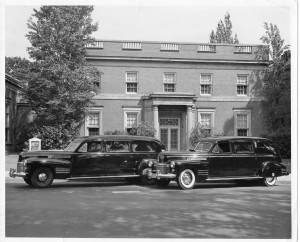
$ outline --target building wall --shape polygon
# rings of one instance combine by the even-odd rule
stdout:
[[[188,116],[188,106],[192,105],[192,121],[193,127],[199,120],[199,112],[208,111],[213,113],[213,134],[218,135],[236,135],[236,117],[239,112],[247,112],[251,114],[249,135],[258,136],[265,132],[266,126],[264,112],[260,103],[263,98],[259,95],[261,86],[260,82],[257,78],[257,72],[266,66],[266,62],[256,62],[254,52],[258,46],[251,46],[251,53],[237,53],[238,46],[232,45],[214,45],[214,52],[199,52],[199,44],[179,43],[176,51],[161,51],[162,43],[152,42],[144,42],[139,45],[141,49],[133,50],[125,50],[122,41],[105,41],[100,48],[89,48],[87,54],[88,64],[97,67],[103,74],[101,78],[101,93],[94,97],[95,107],[101,107],[101,128],[100,133],[110,130],[124,130],[125,109],[132,108],[139,108],[139,121],[146,121],[155,125],[154,110],[155,106],[151,100],[151,94],[159,93],[161,100],[160,104],[185,106],[182,112],[158,112],[158,118],[169,117],[180,119],[180,149],[185,149],[188,144],[188,138],[190,130]],[[176,73],[175,91],[178,95],[186,93],[191,96],[185,98],[188,102],[177,102],[170,98],[170,104],[164,101],[169,99],[164,97],[163,81],[164,73]],[[126,72],[138,72],[138,90],[136,94],[126,94]],[[212,74],[212,95],[200,95],[200,74]],[[237,95],[237,75],[248,75],[247,95]],[[81,135],[86,134],[83,128]],[[190,99],[194,94],[195,100]]]

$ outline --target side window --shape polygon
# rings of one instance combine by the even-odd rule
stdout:
[[[106,141],[106,151],[109,152],[129,152],[130,150],[130,145],[128,141]]]
[[[132,148],[133,152],[155,152],[155,147],[151,146],[151,143],[148,141],[133,141],[132,144]]]
[[[231,153],[230,147],[230,143],[228,142],[218,142],[215,146],[212,151],[214,153]]]
[[[85,143],[79,148],[78,152],[83,153],[87,152],[87,145],[88,147],[87,143]]]
[[[272,145],[270,143],[264,142],[256,142],[256,148],[255,150],[257,154],[276,154],[276,148]]]
[[[253,146],[252,142],[235,142],[233,148],[234,146],[234,152],[237,153],[253,153]]]
[[[82,153],[91,152],[101,152],[102,150],[102,145],[101,141],[94,141],[92,142],[87,142],[82,145],[79,149],[78,152]]]

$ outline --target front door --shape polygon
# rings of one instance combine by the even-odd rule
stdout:
[[[179,119],[175,118],[161,118],[160,121],[160,139],[163,144],[168,151],[178,151],[180,148],[180,144]]]

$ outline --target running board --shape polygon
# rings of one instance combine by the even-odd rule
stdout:
[[[261,179],[264,177],[224,177],[220,178],[216,177],[217,178],[209,178],[205,180],[210,181],[217,181],[221,180],[219,181],[224,180],[244,180],[257,179]]]
[[[67,180],[76,180],[91,179],[96,179],[111,178],[129,178],[140,177],[140,175],[124,175],[122,176],[102,176],[86,177],[75,177],[67,178]]]

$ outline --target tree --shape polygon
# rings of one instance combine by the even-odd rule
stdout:
[[[98,69],[86,65],[85,58],[86,52],[85,45],[93,41],[91,34],[98,29],[98,24],[92,24],[91,14],[93,10],[93,6],[43,6],[38,10],[34,9],[34,13],[28,21],[29,32],[26,36],[29,40],[32,46],[28,48],[30,57],[34,60],[30,78],[27,87],[24,91],[24,97],[36,112],[37,116],[36,121],[31,128],[31,134],[45,140],[51,136],[55,141],[52,145],[46,145],[42,148],[62,148],[77,134],[87,112],[90,106],[93,105],[92,99],[100,90],[95,83],[100,81],[101,73]]]
[[[265,45],[259,48],[256,53],[256,58],[259,60],[268,60],[270,57],[270,62],[268,66],[260,72],[260,79],[262,83],[262,94],[264,98],[263,104],[269,113],[271,130],[275,131],[279,128],[278,124],[282,114],[279,109],[278,106],[279,101],[286,98],[290,99],[291,75],[290,62],[283,58],[284,53],[290,52],[289,46],[284,46],[284,41],[281,37],[280,32],[277,26],[271,23],[264,23],[265,33],[261,38],[262,41]]]
[[[220,43],[235,44],[239,43],[236,33],[234,39],[232,36],[232,24],[230,18],[230,14],[228,13],[227,12],[224,18],[224,23],[221,19],[219,22],[216,30],[216,34],[212,29],[212,31],[210,35],[210,43]]]
[[[24,58],[16,57],[5,57],[5,73],[15,78],[21,82],[20,84],[26,84],[28,79],[30,78],[30,70],[32,66],[32,63],[28,60]]]

